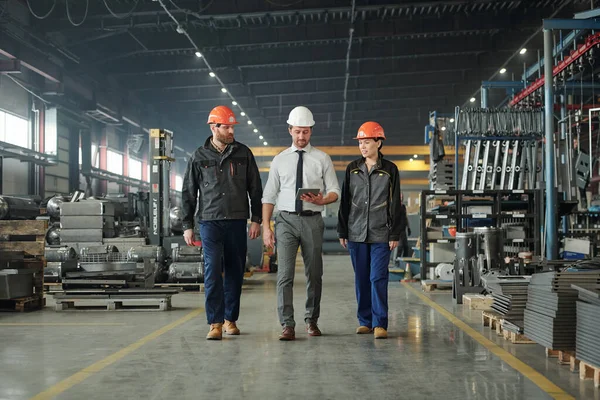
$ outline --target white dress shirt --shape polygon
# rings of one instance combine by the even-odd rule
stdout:
[[[276,205],[278,210],[295,212],[296,180],[297,165],[299,156],[296,150],[304,150],[303,159],[303,181],[302,188],[319,188],[324,196],[333,192],[340,196],[340,188],[332,161],[328,154],[308,144],[304,149],[299,149],[294,145],[275,156],[271,164],[267,183],[263,192],[262,202]],[[325,207],[303,201],[303,210],[321,212]]]

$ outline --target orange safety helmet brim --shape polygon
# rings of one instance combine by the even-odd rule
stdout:
[[[233,125],[238,124],[234,113],[229,107],[220,105],[214,108],[211,111],[208,118],[207,124],[216,124]]]
[[[381,139],[385,140],[386,138],[382,126],[376,122],[369,121],[362,124],[358,131],[357,135],[354,139],[358,140],[363,139]]]

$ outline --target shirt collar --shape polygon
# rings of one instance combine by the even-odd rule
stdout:
[[[302,150],[306,152],[306,153],[310,153],[312,149],[312,146],[309,142],[306,146],[302,149],[297,148],[293,143],[290,148],[291,150],[291,152],[295,152],[299,150]]]

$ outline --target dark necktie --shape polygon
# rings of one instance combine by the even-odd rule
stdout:
[[[302,188],[303,178],[303,156],[304,150],[297,150],[298,156],[297,168],[296,175],[296,194],[298,189]],[[303,207],[302,200],[298,199],[295,203],[295,212],[302,212]]]

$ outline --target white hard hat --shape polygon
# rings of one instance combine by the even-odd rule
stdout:
[[[306,107],[302,106],[298,106],[293,109],[290,113],[288,118],[287,123],[292,126],[305,127],[311,127],[315,125],[315,123],[312,112]]]

